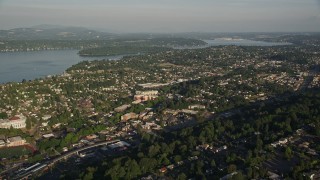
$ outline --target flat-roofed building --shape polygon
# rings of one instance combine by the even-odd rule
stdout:
[[[121,121],[126,121],[132,119],[138,118],[138,115],[136,113],[130,112],[132,113],[128,113],[122,116],[121,117]]]
[[[7,139],[7,147],[21,146],[26,144],[26,140],[22,138],[19,136],[14,136],[16,137],[11,137]]]
[[[4,140],[0,140],[0,148],[5,146],[6,144]]]
[[[191,110],[196,109],[203,109],[207,108],[203,105],[197,104],[193,105],[189,105],[188,108],[189,109],[193,109]]]
[[[131,107],[131,105],[129,105],[125,104],[125,105],[120,106],[114,109],[114,111],[118,112],[122,112]]]
[[[147,83],[143,84],[139,84],[137,85],[143,88],[156,88],[169,85],[169,83]]]
[[[55,137],[54,134],[50,133],[48,134],[41,135],[43,136],[43,137],[48,139],[52,137]]]
[[[136,91],[136,94],[139,95],[158,95],[158,91],[154,90],[155,91]]]

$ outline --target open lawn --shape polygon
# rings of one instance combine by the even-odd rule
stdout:
[[[20,147],[16,147],[4,148],[0,149],[0,158],[15,158],[13,157],[17,158],[21,156],[26,155],[32,154],[32,150],[29,148],[25,146],[18,146]]]

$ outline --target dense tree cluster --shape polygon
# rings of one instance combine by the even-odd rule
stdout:
[[[263,162],[272,159],[274,150],[269,144],[275,141],[292,134],[294,130],[308,126],[313,128],[308,130],[308,133],[319,136],[320,124],[320,106],[319,93],[310,92],[305,94],[294,95],[283,100],[270,104],[249,105],[242,108],[240,112],[228,118],[218,116],[211,120],[199,124],[193,127],[190,127],[169,133],[162,133],[161,136],[155,136],[142,131],[140,132],[142,143],[126,155],[112,158],[105,161],[100,165],[95,167],[96,171],[93,176],[95,178],[107,178],[116,179],[120,178],[129,179],[140,177],[150,174],[155,174],[162,176],[163,174],[159,172],[160,168],[173,164],[175,165],[175,170],[165,175],[174,178],[178,178],[194,177],[204,179],[218,178],[222,176],[226,173],[239,172],[234,178],[263,178],[267,177],[266,169],[263,168]],[[292,173],[286,174],[287,177],[296,178],[301,175],[306,170],[311,169],[319,163],[317,160],[312,166],[308,166],[304,163],[305,158],[299,157],[300,164],[294,167]],[[227,152],[219,154],[203,150],[197,148],[198,145],[208,144],[214,147],[219,147],[223,145],[223,141],[228,148]],[[296,147],[287,146],[283,151],[283,158],[290,160],[295,156],[293,151],[297,151]],[[198,158],[193,161],[188,159],[195,156]],[[212,169],[213,174],[208,174],[208,170]],[[184,164],[179,166],[179,162],[184,162]],[[267,151],[269,155],[261,152]],[[222,171],[217,169],[222,167]]]

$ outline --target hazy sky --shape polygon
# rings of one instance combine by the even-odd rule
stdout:
[[[320,0],[0,0],[0,29],[8,29],[18,27],[29,27],[34,25],[45,24],[80,26],[104,29],[115,32],[219,32],[254,32],[261,31],[265,32],[274,31],[316,31],[320,32]]]

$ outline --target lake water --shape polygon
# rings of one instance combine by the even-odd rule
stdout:
[[[56,50],[52,51],[43,51],[21,52],[16,52],[0,53],[0,83],[13,82],[20,82],[24,79],[28,80],[32,80],[36,78],[41,78],[45,77],[49,75],[53,75],[62,74],[66,69],[79,62],[86,60],[92,60],[109,59],[116,60],[121,59],[124,55],[117,56],[95,57],[82,57],[77,54],[78,50]]]
[[[201,46],[193,46],[185,47],[187,46],[177,47],[172,47],[175,49],[198,49],[205,48],[213,46],[228,46],[232,45],[239,46],[279,46],[288,45],[292,45],[292,43],[280,42],[273,42],[257,41],[245,39],[241,39],[225,38],[217,38],[213,40],[201,40],[207,43],[207,45]]]
[[[206,46],[221,46],[228,45],[245,46],[276,46],[289,45],[293,45],[290,43],[274,42],[256,41],[244,39],[240,39],[224,38],[216,38],[218,39],[210,40],[204,40],[204,41],[209,44]]]
[[[66,69],[79,62],[86,60],[92,60],[111,59],[116,60],[121,59],[124,55],[115,56],[97,57],[82,57],[77,54],[78,50],[57,50],[53,51],[44,51],[22,52],[16,52],[0,53],[0,83],[15,82],[20,82],[24,79],[28,80],[32,80],[37,78],[41,78],[45,77],[49,75],[55,75],[63,73]],[[256,41],[241,39],[236,39],[220,38],[213,40],[203,40],[209,44],[202,47],[187,47],[175,48],[178,49],[189,49],[202,48],[211,46],[230,45],[253,46],[269,46],[286,45],[290,45],[290,43],[274,43],[270,42]]]

